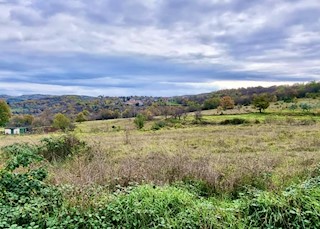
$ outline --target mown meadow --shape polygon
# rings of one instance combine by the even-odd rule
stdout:
[[[236,109],[221,114],[214,110],[203,112],[199,118],[194,112],[180,119],[157,117],[153,120],[146,122],[142,130],[137,130],[132,119],[121,119],[102,121],[81,122],[72,133],[59,133],[46,135],[0,136],[1,158],[0,187],[0,228],[320,228],[320,134],[319,127],[320,115],[314,112],[279,109],[278,105],[273,105],[264,113],[259,113],[249,108]]]

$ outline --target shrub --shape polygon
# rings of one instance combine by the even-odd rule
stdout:
[[[219,123],[222,125],[237,125],[241,124],[250,123],[246,120],[241,118],[235,118],[231,119],[227,119]]]
[[[300,122],[301,125],[315,125],[317,123],[315,119],[302,119]]]
[[[154,123],[151,128],[153,130],[159,130],[164,127],[166,126],[166,122],[164,121],[158,121]]]
[[[306,103],[302,103],[299,105],[302,110],[305,111],[309,111],[312,107],[310,104]]]
[[[291,110],[295,110],[299,107],[298,106],[297,104],[293,104],[288,108]]]
[[[13,145],[4,149],[10,157],[6,164],[5,168],[0,171],[0,228],[37,228],[35,226],[43,228],[46,228],[47,219],[61,206],[61,196],[57,189],[47,185],[43,182],[47,175],[46,170],[41,167],[35,168],[30,167],[31,164],[41,161],[42,159],[32,147],[19,145]],[[28,167],[28,170],[19,169],[22,167]],[[17,151],[13,152],[15,148]]]
[[[196,111],[194,114],[194,118],[193,123],[197,124],[202,122],[203,120],[203,116],[201,112],[202,111]]]
[[[46,159],[51,162],[54,161],[62,161],[68,157],[72,156],[72,155],[81,153],[89,150],[89,148],[85,142],[80,140],[76,137],[75,136],[70,134],[65,134],[67,135],[63,135],[56,137],[51,137],[45,138],[41,140],[42,145],[39,146],[39,153]]]
[[[139,114],[135,117],[134,122],[135,124],[138,129],[142,129],[144,126],[146,120],[145,116],[141,115],[143,114]]]
[[[39,157],[37,155],[38,150],[37,146],[35,146],[28,144],[24,143],[18,144],[20,143],[15,143],[15,144],[3,147],[2,149],[3,153],[3,156],[7,159],[11,159],[9,158],[15,157],[16,160],[21,160],[18,158],[23,158],[24,161],[23,165],[26,165],[30,163],[29,160],[33,160]]]

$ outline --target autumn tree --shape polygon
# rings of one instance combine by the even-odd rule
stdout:
[[[51,112],[47,109],[43,111],[40,116],[34,118],[33,123],[32,121],[32,126],[34,127],[38,127],[51,126],[53,122],[53,116]]]
[[[17,116],[18,115],[14,116],[10,119],[9,124],[11,126],[19,127],[26,126],[31,126],[34,120],[34,117],[31,115],[23,115]]]
[[[119,118],[121,114],[119,114],[121,113],[117,110],[114,111],[109,109],[106,109],[102,110],[99,114],[100,117],[98,118],[104,120],[110,119],[114,119]]]
[[[3,100],[0,100],[0,126],[5,126],[5,125],[9,120],[11,116],[11,113],[9,105]]]
[[[145,120],[151,121],[149,120],[153,120],[154,116],[151,110],[152,109],[146,109],[141,112],[141,114],[147,119]]]
[[[222,110],[233,109],[235,105],[235,104],[234,100],[229,96],[225,96],[221,98],[220,101],[220,106],[224,109]]]
[[[264,110],[268,108],[270,104],[270,99],[267,94],[263,94],[259,95],[255,95],[253,99],[253,102],[252,103],[254,107],[258,109],[261,114],[262,110]]]
[[[129,118],[134,116],[134,110],[131,108],[126,108],[122,113],[122,118]]]
[[[72,124],[70,118],[69,118],[63,114],[59,113],[54,116],[53,125],[53,127],[58,128],[64,131],[66,131],[66,130],[71,128],[72,126]]]
[[[186,113],[186,109],[184,107],[180,106],[174,106],[176,107],[172,107],[171,113],[173,118],[175,119],[179,119],[180,120],[182,116]]]

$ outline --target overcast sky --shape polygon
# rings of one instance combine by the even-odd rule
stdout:
[[[37,93],[46,94],[77,94],[97,96],[145,95],[164,96],[191,94],[214,91],[218,89],[261,85],[266,86],[320,80],[320,0],[131,0],[0,0],[0,94],[16,95]]]

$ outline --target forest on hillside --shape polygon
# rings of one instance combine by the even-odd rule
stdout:
[[[55,115],[60,114],[64,115],[73,121],[100,120],[136,117],[138,113],[143,115],[148,119],[152,119],[152,117],[162,115],[166,117],[169,116],[180,117],[189,112],[213,109],[223,110],[232,109],[236,106],[240,107],[250,105],[256,103],[255,99],[260,98],[258,110],[262,111],[269,102],[283,101],[288,103],[293,102],[299,98],[315,98],[320,97],[320,82],[313,81],[308,83],[267,87],[253,87],[222,90],[204,94],[167,97],[133,96],[114,97],[104,96],[95,97],[74,95],[53,96],[47,95],[27,95],[15,97],[11,96],[0,95],[0,100],[5,100],[9,105],[13,115],[9,124],[11,126],[51,126]]]

